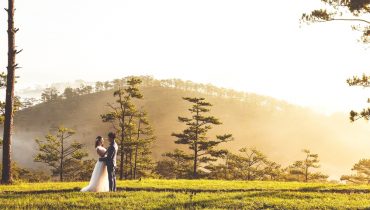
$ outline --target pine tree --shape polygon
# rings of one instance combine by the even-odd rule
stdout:
[[[215,179],[238,180],[278,180],[282,172],[280,165],[272,161],[268,160],[266,156],[260,151],[255,148],[249,148],[245,147],[240,149],[238,154],[234,154],[228,150],[227,154],[223,158],[222,162],[219,161],[217,165],[213,164],[209,165],[206,169],[210,171],[210,172],[207,178]]]
[[[71,143],[66,142],[76,133],[71,129],[60,126],[57,130],[56,135],[49,134],[45,136],[45,140],[35,139],[38,146],[39,153],[35,156],[34,161],[48,164],[52,169],[53,175],[59,175],[60,181],[64,181],[65,177],[71,177],[80,168],[75,167],[87,154],[83,149],[84,145],[75,141]]]
[[[178,175],[175,172],[175,162],[171,160],[163,159],[165,160],[161,160],[156,163],[155,168],[154,170],[156,174],[158,174],[160,178],[170,179],[174,179],[177,178]]]
[[[242,176],[243,179],[250,180],[261,179],[263,176],[263,167],[266,161],[267,161],[267,157],[261,152],[258,150],[254,148],[250,148],[250,149],[245,147],[239,150],[242,154],[243,155],[235,155],[230,157],[230,165],[234,165],[238,170],[237,171],[241,172]]]
[[[352,24],[352,30],[360,31],[362,34],[361,41],[366,44],[370,43],[370,21],[368,16],[370,12],[369,7],[369,1],[365,0],[321,0],[324,4],[322,8],[319,8],[307,13],[302,14],[301,21],[308,24],[313,23],[322,23],[343,22],[347,22]],[[370,87],[370,77],[364,74],[360,77],[356,76],[348,79],[347,82],[350,86]],[[360,111],[355,111],[351,110],[350,115],[350,121],[353,122],[361,118],[368,120],[370,119],[370,108],[366,108]]]
[[[309,176],[309,169],[312,168],[318,168],[321,166],[317,164],[319,163],[319,162],[318,155],[319,154],[312,154],[309,150],[305,149],[302,151],[304,152],[306,156],[303,162],[304,172],[305,182],[308,182]]]
[[[191,162],[193,159],[193,157],[192,156],[187,154],[183,151],[179,149],[176,149],[172,152],[168,152],[163,154],[162,156],[167,158],[171,161],[173,162],[171,170],[172,170],[176,179],[181,178],[189,178],[191,177],[192,169]]]
[[[306,182],[313,181],[322,181],[326,180],[329,176],[319,173],[321,172],[311,172],[310,169],[317,168],[321,166],[317,163],[319,163],[318,154],[314,154],[309,151],[309,150],[305,149],[301,151],[305,154],[305,158],[303,160],[295,161],[292,165],[288,166],[286,170],[287,174],[285,174],[285,180],[292,181],[302,181]]]
[[[15,10],[14,5],[14,0],[8,0],[8,7],[6,10],[8,14],[8,64],[7,69],[6,90],[5,113],[4,125],[3,140],[3,159],[2,178],[1,182],[4,184],[8,184],[12,183],[11,164],[12,166],[11,157],[11,146],[13,129],[14,107],[14,103],[15,99],[14,94],[15,74],[15,70],[20,67],[16,63],[16,55],[22,51],[16,50],[15,41],[15,34],[20,30],[14,27],[14,14]]]
[[[73,88],[69,87],[65,88],[65,89],[63,93],[63,97],[66,99],[70,99],[74,97],[78,96],[78,94]]]
[[[191,114],[191,118],[183,117],[178,117],[178,120],[182,123],[186,124],[187,128],[181,133],[175,133],[171,134],[178,139],[174,142],[177,144],[181,144],[188,145],[188,148],[194,153],[192,154],[193,160],[193,178],[198,178],[198,168],[209,163],[217,160],[217,158],[225,154],[225,150],[216,150],[216,148],[219,144],[232,140],[232,134],[219,135],[213,140],[208,139],[207,134],[210,129],[215,125],[220,125],[221,123],[218,119],[212,116],[208,116],[204,115],[211,111],[210,110],[209,107],[213,106],[210,103],[205,101],[205,98],[198,98],[185,97],[182,99],[192,104],[192,106],[189,110]]]
[[[370,184],[370,159],[361,159],[360,161],[353,166],[352,171],[354,171],[357,173],[350,175],[344,175],[340,178],[342,182],[343,181],[346,181],[350,183],[361,184]]]
[[[354,24],[358,24],[352,27],[353,30],[361,31],[362,35],[362,41],[367,44],[370,40],[369,38],[370,34],[370,27],[369,29],[370,22],[367,18],[370,11],[369,8],[369,2],[366,0],[319,0],[324,3],[322,8],[319,8],[307,13],[302,14],[301,21],[305,23],[321,23],[344,22],[348,22]]]
[[[99,81],[95,83],[95,92],[100,92],[104,90],[104,83]]]
[[[130,152],[130,145],[127,144],[127,142],[131,142],[132,135],[134,132],[134,126],[132,125],[134,117],[137,111],[132,99],[142,99],[143,97],[138,87],[141,83],[141,80],[134,77],[127,80],[127,87],[119,87],[118,90],[115,90],[113,95],[117,98],[115,104],[108,104],[111,110],[110,112],[101,115],[103,122],[110,122],[113,128],[119,136],[118,144],[119,148],[118,155],[120,156],[119,167],[119,177],[121,181],[124,177],[125,173],[124,163],[129,161],[129,155],[126,153]]]
[[[134,133],[135,137],[136,137],[133,142],[132,146],[134,151],[133,170],[133,175],[131,175],[134,179],[138,178],[138,174],[144,175],[146,171],[153,169],[153,162],[151,156],[151,149],[152,145],[155,140],[154,133],[153,135],[153,130],[147,118],[147,113],[143,111],[139,111],[136,116],[137,120],[136,125],[136,133]]]
[[[44,102],[54,101],[58,99],[59,97],[59,92],[56,88],[52,87],[51,88],[47,88],[42,92],[41,96],[41,100]]]

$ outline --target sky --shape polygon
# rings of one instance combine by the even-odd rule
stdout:
[[[20,29],[16,39],[16,45],[25,50],[16,58],[22,67],[17,73],[20,77],[17,87],[18,89],[57,82],[68,82],[80,79],[87,81],[103,81],[130,75],[151,75],[159,79],[176,78],[214,84],[218,86],[270,96],[303,106],[308,106],[322,113],[345,112],[366,106],[366,100],[370,93],[368,89],[348,87],[345,81],[349,77],[368,72],[370,65],[369,52],[366,45],[358,42],[360,35],[352,30],[349,23],[324,23],[309,25],[300,25],[299,20],[303,12],[322,7],[318,0],[276,0],[258,1],[232,0],[139,0],[132,1],[122,0],[65,0],[61,1],[41,0],[16,0],[16,24]],[[1,12],[0,19],[0,65],[5,71],[6,63],[6,12]],[[5,1],[1,1],[0,7],[6,7]]]

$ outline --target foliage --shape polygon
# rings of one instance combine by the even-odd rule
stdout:
[[[262,179],[263,175],[263,169],[261,169],[264,164],[267,160],[266,156],[261,152],[254,148],[248,149],[250,148],[243,148],[239,150],[243,155],[244,156],[238,155],[230,155],[228,165],[231,166],[231,170],[235,177],[240,179],[251,180]]]
[[[59,92],[56,88],[52,87],[51,88],[47,88],[42,92],[41,96],[41,100],[44,102],[54,101],[58,99],[59,99]]]
[[[80,87],[76,89],[76,93],[79,95],[91,94],[93,92],[94,88],[92,86],[88,85],[81,85]]]
[[[323,8],[314,10],[308,13],[304,13],[301,18],[301,21],[307,23],[323,22],[340,21],[347,21],[353,24],[352,30],[362,31],[362,36],[361,40],[365,43],[369,43],[370,27],[370,21],[366,19],[370,11],[370,7],[369,6],[370,2],[367,0],[320,0],[324,3]]]
[[[60,97],[64,98],[65,99],[69,99],[73,98],[77,96],[89,94],[93,93],[94,88],[92,86],[88,85],[82,85],[78,88],[74,88],[68,87],[65,88],[63,93]]]
[[[148,121],[146,111],[138,110],[137,109],[132,99],[141,99],[144,97],[138,88],[142,81],[136,77],[132,77],[127,79],[114,81],[114,87],[116,89],[113,94],[116,99],[116,104],[108,104],[111,111],[101,115],[102,121],[110,123],[117,134],[119,138],[118,142],[119,148],[118,154],[120,157],[118,170],[120,179],[126,178],[133,179],[139,178],[146,175],[151,172],[154,166],[151,159],[151,146],[155,139],[152,128]]]
[[[135,118],[132,124],[134,132],[130,132],[131,137],[129,139],[131,140],[128,145],[128,149],[126,153],[129,154],[130,166],[129,177],[134,179],[144,177],[149,177],[154,169],[154,163],[152,159],[152,147],[153,143],[156,139],[153,132],[153,129],[149,122],[146,112],[142,111],[137,111],[134,117]]]
[[[46,163],[50,167],[53,175],[59,175],[60,181],[69,180],[73,179],[76,175],[80,169],[82,165],[81,160],[88,155],[83,149],[84,145],[75,141],[71,143],[66,142],[76,133],[72,129],[66,128],[62,126],[58,126],[57,130],[55,135],[49,134],[45,136],[45,140],[35,139],[38,146],[39,153],[35,156],[34,161],[37,162]]]
[[[16,181],[17,182],[42,182],[49,181],[50,177],[48,174],[43,171],[39,170],[28,169],[26,168],[22,168],[14,162],[12,162],[12,180]],[[2,167],[0,164],[0,169],[2,169]]]
[[[73,160],[66,166],[65,170],[65,174],[69,174],[68,175],[67,179],[71,181],[89,181],[90,179],[96,163],[97,161],[93,159],[90,159],[86,160]]]
[[[346,181],[350,183],[363,184],[370,184],[370,159],[361,159],[360,161],[353,166],[352,171],[354,171],[357,173],[350,175],[343,175],[341,178],[342,181]]]
[[[122,87],[126,86],[128,79],[135,78],[141,80],[140,86],[145,88],[156,87],[160,87],[185,91],[189,93],[199,93],[204,94],[208,96],[213,96],[225,98],[230,98],[235,99],[241,101],[252,100],[250,101],[263,100],[268,100],[270,105],[278,102],[277,100],[270,97],[264,97],[251,93],[242,92],[231,89],[222,88],[215,86],[211,84],[207,84],[195,83],[191,81],[184,81],[180,79],[167,79],[159,80],[154,78],[150,76],[130,76],[119,79],[115,79],[111,81],[99,81],[95,82],[95,86],[89,86],[97,93],[112,90],[117,90],[113,88],[119,85],[123,86]],[[67,84],[65,89],[73,90],[76,93],[78,89],[81,89],[81,87],[87,87],[83,85],[79,88],[70,88]],[[63,95],[59,95],[59,98],[67,99]],[[280,101],[279,102],[288,105],[286,102]],[[89,93],[93,93],[91,89]],[[88,94],[85,90],[85,94]]]
[[[351,86],[370,87],[370,77],[363,74],[362,77],[353,76],[353,77],[347,80],[347,83]],[[366,120],[367,122],[370,118],[370,108],[366,108],[359,112],[355,111],[352,110],[350,113],[350,121],[353,122],[362,118]],[[370,99],[368,99],[367,102],[370,103]]]
[[[305,155],[305,159],[303,160],[296,161],[285,169],[284,180],[291,181],[302,181],[306,182],[311,181],[324,181],[329,177],[326,175],[322,174],[319,172],[312,173],[310,170],[312,168],[317,168],[321,167],[317,164],[319,163],[318,154],[314,154],[309,151],[310,150],[304,149],[303,152]]]
[[[239,154],[234,154],[229,151],[225,157],[223,164],[213,165],[208,166],[207,169],[211,172],[206,176],[213,179],[238,180],[280,180],[282,171],[281,165],[269,160],[263,153],[255,148],[249,148],[245,147],[239,150]]]
[[[193,104],[189,110],[192,116],[190,118],[186,117],[178,117],[179,122],[183,123],[188,127],[180,133],[172,133],[172,135],[178,139],[174,143],[179,144],[187,145],[192,152],[193,164],[193,178],[198,178],[198,167],[204,167],[211,162],[216,161],[218,157],[221,157],[226,154],[226,150],[217,150],[216,147],[220,144],[232,140],[232,134],[218,135],[215,139],[211,140],[207,137],[208,130],[212,129],[212,125],[220,125],[221,123],[218,119],[212,116],[206,116],[205,114],[209,112],[212,105],[203,98],[197,98],[185,97],[182,99]]]
[[[95,92],[100,92],[104,90],[104,83],[99,81],[98,80],[95,84]]]
[[[160,176],[160,178],[171,179],[175,179],[178,175],[178,173],[176,173],[176,168],[175,163],[176,165],[175,161],[164,159],[166,160],[161,160],[156,163],[154,171],[156,171],[154,172]]]
[[[112,87],[114,86],[112,86],[110,81],[105,81],[103,87],[104,85],[104,89],[107,90],[108,90]]]
[[[69,87],[65,88],[65,89],[63,93],[63,98],[68,99],[70,99],[79,95],[77,92],[77,91],[70,87]]]
[[[361,41],[365,43],[370,43],[370,21],[367,20],[370,10],[370,1],[366,0],[321,0],[324,4],[323,8],[314,10],[309,13],[304,13],[301,18],[302,21],[307,23],[339,21],[347,21],[352,23],[352,29],[359,31],[362,33]],[[354,76],[351,78],[347,79],[347,83],[351,86],[369,87],[369,76],[363,74],[362,77]],[[350,115],[350,121],[353,122],[361,118],[368,120],[370,119],[370,108],[366,108],[361,111],[357,111],[351,110]],[[369,98],[367,102],[370,102]]]
[[[21,101],[20,97],[15,96],[14,99],[14,104],[13,111],[14,113],[20,110],[25,107],[25,104]],[[3,124],[5,119],[5,102],[1,102],[0,100],[0,124]]]
[[[192,174],[192,167],[191,162],[193,158],[191,157],[193,156],[188,155],[183,151],[179,149],[176,149],[172,152],[168,152],[161,155],[167,159],[165,159],[158,162],[157,163],[156,170],[155,170],[160,176],[164,178],[173,179],[173,178],[178,179],[191,178]]]

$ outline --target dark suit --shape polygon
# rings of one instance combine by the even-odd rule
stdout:
[[[107,167],[109,183],[109,190],[112,191],[116,191],[116,176],[115,172],[116,168],[116,160],[117,156],[118,146],[114,140],[110,145],[107,150],[107,156],[99,159],[99,161],[103,161],[106,163]]]

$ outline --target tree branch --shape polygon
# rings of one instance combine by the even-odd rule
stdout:
[[[333,19],[325,20],[319,20],[316,22],[322,22],[337,21],[344,21],[359,22],[363,22],[369,24],[370,24],[370,21],[364,20],[364,19],[348,18],[331,18]]]

